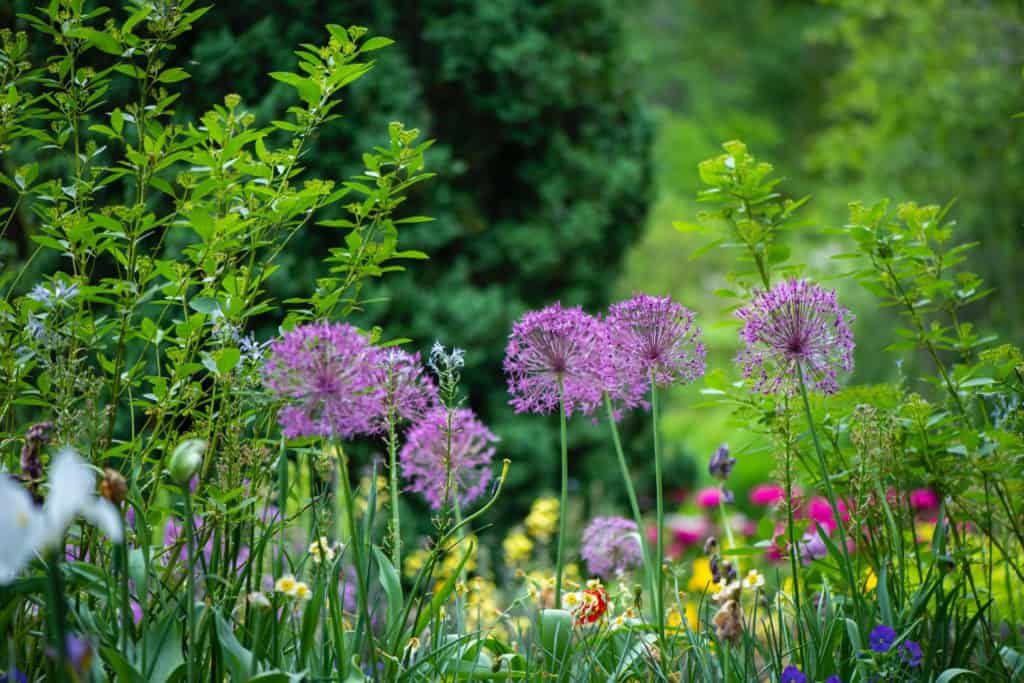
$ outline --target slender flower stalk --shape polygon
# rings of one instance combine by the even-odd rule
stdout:
[[[664,511],[661,452],[659,435],[658,408],[657,376],[652,369],[650,389],[654,452],[655,460],[657,533],[655,563],[653,569],[656,573],[655,580],[656,593],[653,597],[656,611],[656,621],[661,642],[665,642],[664,585]]]
[[[559,385],[560,407],[559,411],[560,425],[561,480],[559,518],[559,533],[556,545],[556,579],[554,603],[556,607],[561,606],[561,595],[562,585],[564,541],[566,534],[568,488],[567,426],[566,411],[564,394],[564,387],[560,381]]]

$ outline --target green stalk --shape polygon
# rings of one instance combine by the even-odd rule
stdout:
[[[68,667],[63,578],[61,574],[59,551],[54,550],[47,559],[47,615],[49,623],[51,642],[57,657],[56,667],[57,671],[56,680],[60,682],[67,680],[67,673]],[[59,546],[63,547],[62,541]]]
[[[836,522],[836,527],[839,532],[839,547],[850,590],[855,597],[856,601],[860,607],[863,597],[858,590],[850,559],[845,530],[828,470],[828,468],[815,427],[806,389],[802,364],[798,362],[797,367],[801,395],[809,428],[823,479],[825,483],[827,496]],[[858,624],[862,614],[858,614]]]
[[[390,504],[392,520],[391,558],[393,565],[400,574],[401,571],[401,543],[397,454],[397,436],[395,430],[395,416],[393,407],[388,413],[388,446],[390,477]]]
[[[358,535],[355,519],[355,510],[351,486],[349,480],[348,461],[347,456],[339,443],[337,444],[339,468],[338,476],[341,489],[345,515],[348,527],[349,547],[352,549],[357,578],[357,593],[359,606],[365,626],[368,643],[371,670],[376,670],[376,650],[374,642],[368,604],[368,586],[365,567],[362,556],[361,540]],[[357,632],[357,638],[361,635]]]
[[[654,445],[656,488],[657,545],[654,568],[656,575],[654,583],[656,587],[656,593],[653,597],[656,611],[656,621],[661,642],[665,643],[665,618],[663,606],[664,602],[664,573],[662,567],[664,555],[664,512],[662,466],[659,440],[658,419],[658,406],[656,376],[652,368],[650,381],[651,391],[651,409]]]
[[[563,549],[566,530],[568,483],[567,432],[567,423],[565,411],[565,402],[564,381],[560,376],[559,381],[559,404],[561,455],[561,481],[559,519],[559,534],[556,546],[556,578],[554,608],[560,610],[563,568]]]
[[[195,596],[194,581],[195,558],[193,520],[191,492],[187,481],[182,487],[184,496],[185,510],[185,522],[188,568],[186,578],[186,598],[188,636],[187,645],[187,682],[195,683],[195,662],[198,657],[196,642]]]
[[[605,406],[614,445],[622,477],[638,532],[639,540],[643,558],[645,571],[645,578],[648,584],[648,589],[653,597],[656,590],[653,579],[650,548],[645,536],[643,522],[634,486],[627,466],[615,420],[610,397],[605,392],[604,396]]]

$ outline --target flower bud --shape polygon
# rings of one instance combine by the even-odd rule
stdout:
[[[175,449],[171,457],[169,468],[171,478],[180,485],[186,486],[191,478],[202,464],[203,454],[208,445],[206,441],[201,439],[189,439],[180,443]]]

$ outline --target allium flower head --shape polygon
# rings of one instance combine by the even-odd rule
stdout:
[[[620,517],[597,517],[590,522],[583,532],[581,547],[581,554],[591,573],[608,580],[642,564],[642,555],[636,522]]]
[[[485,427],[469,409],[457,409],[452,412],[450,440],[451,451],[448,463],[448,409],[440,407],[430,411],[410,429],[399,457],[402,475],[411,482],[407,490],[422,494],[434,509],[440,509],[445,501],[447,481],[446,463],[450,465],[452,486],[449,496],[458,498],[459,503],[464,506],[479,498],[486,490],[493,475],[489,467],[495,453],[496,436]]]
[[[383,411],[384,393],[379,351],[351,325],[322,322],[300,325],[271,344],[271,356],[265,368],[266,383],[274,393],[291,402],[280,410],[278,420],[286,437],[317,436],[347,438],[359,434],[373,433],[378,428],[380,415]]]
[[[384,393],[384,411],[379,418],[382,422],[392,410],[397,419],[413,422],[419,419],[439,403],[436,385],[424,371],[420,359],[420,353],[413,354],[397,349],[387,349],[380,354]]]
[[[803,280],[788,280],[767,291],[757,291],[751,304],[737,311],[736,315],[744,323],[739,334],[745,345],[736,358],[742,366],[744,377],[755,379],[755,390],[768,394],[781,390],[791,395],[798,387],[798,363],[803,370],[807,386],[827,394],[838,392],[837,373],[839,369],[849,372],[853,369],[854,340],[849,325],[855,318],[848,310],[838,305],[835,293]]]
[[[896,630],[884,624],[879,624],[873,629],[869,635],[869,641],[871,649],[877,653],[885,653],[890,649],[897,636]]]
[[[705,348],[699,341],[701,330],[693,325],[694,313],[667,297],[655,297],[647,295],[637,295],[631,299],[611,305],[606,322],[614,355],[630,359],[646,388],[652,373],[658,385],[663,386],[678,383],[687,383],[703,375],[705,368]]]
[[[517,412],[550,413],[560,405],[559,385],[564,387],[565,409],[567,417],[575,412],[591,413],[601,400],[605,367],[604,331],[600,322],[579,308],[562,308],[558,302],[538,311],[528,312],[515,324],[507,345],[504,366],[512,404]]]

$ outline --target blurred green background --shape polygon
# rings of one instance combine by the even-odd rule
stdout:
[[[828,257],[846,248],[825,231],[846,221],[846,202],[882,198],[944,204],[954,199],[961,239],[981,241],[971,263],[999,292],[972,311],[974,324],[1014,341],[1024,332],[1024,311],[1017,301],[1024,195],[1020,145],[1024,48],[1024,3],[1018,1],[892,0],[453,0],[284,0],[271,4],[218,2],[181,46],[176,59],[193,74],[177,110],[191,120],[233,91],[266,123],[290,105],[291,90],[265,74],[293,68],[295,45],[325,40],[324,23],[359,24],[398,42],[380,53],[376,70],[349,90],[341,119],[325,129],[307,163],[312,175],[341,178],[360,172],[360,152],[386,140],[386,124],[396,118],[438,140],[427,161],[438,177],[417,190],[407,211],[437,218],[403,232],[403,246],[427,251],[432,259],[382,281],[372,293],[389,299],[360,313],[356,323],[382,325],[390,336],[411,338],[424,353],[435,340],[467,349],[466,400],[503,439],[499,453],[515,463],[496,525],[517,524],[537,495],[556,487],[557,419],[512,414],[501,369],[505,340],[516,317],[558,299],[596,312],[633,293],[669,294],[697,312],[710,349],[708,366],[734,378],[735,326],[714,292],[731,266],[726,251],[691,259],[698,238],[673,230],[672,221],[694,220],[698,161],[719,153],[721,141],[739,138],[787,178],[780,190],[795,197],[811,194],[807,227],[791,236],[795,258],[822,280],[841,275],[840,263]],[[723,440],[742,453],[760,445],[717,408],[697,408],[699,386],[669,395],[661,427],[669,459],[667,486],[678,491],[698,486],[709,454]],[[587,512],[625,510],[605,426],[580,419],[573,422],[571,471]],[[844,303],[858,315],[857,382],[885,381],[919,359],[881,351],[891,340],[892,317],[855,287],[838,281]],[[335,232],[313,229],[285,255],[272,292],[280,300],[310,291]],[[643,491],[651,484],[650,428],[643,414],[627,418],[622,432]],[[34,219],[27,214],[3,242],[5,260],[25,258]],[[739,489],[766,476],[773,464],[753,455],[736,468]],[[0,7],[0,25],[19,26],[16,11],[29,11],[30,1]],[[278,320],[267,319],[261,338],[273,335]]]

